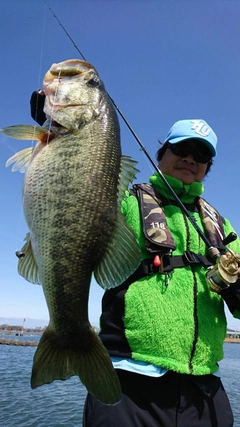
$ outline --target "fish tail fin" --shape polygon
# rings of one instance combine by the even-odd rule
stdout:
[[[87,345],[84,339],[84,344],[72,343],[69,346],[61,344],[50,327],[48,327],[42,336],[34,357],[33,364],[31,382],[31,387],[35,388],[44,384],[48,384],[56,380],[65,380],[75,375],[79,376],[80,380],[86,387],[89,393],[95,396],[95,398],[105,404],[113,405],[120,401],[121,397],[121,388],[118,377],[113,367],[108,354],[101,341],[92,328],[88,331],[87,341]]]

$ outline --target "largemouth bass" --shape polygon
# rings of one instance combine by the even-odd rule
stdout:
[[[49,312],[50,322],[40,341],[34,357],[31,380],[32,389],[59,379],[64,380],[76,374],[90,393],[105,404],[114,404],[121,399],[121,388],[110,359],[99,338],[89,323],[88,314],[88,303],[90,282],[93,273],[98,283],[105,289],[117,286],[135,271],[140,262],[140,252],[133,233],[120,210],[120,205],[129,184],[134,178],[137,171],[133,159],[121,155],[119,122],[113,105],[95,68],[89,63],[79,60],[69,60],[53,65],[44,77],[43,86],[46,96],[44,111],[49,119],[50,127],[36,127],[24,125],[12,126],[1,130],[7,135],[19,139],[38,139],[37,147],[23,150],[11,157],[6,165],[14,163],[13,170],[25,171],[23,190],[23,206],[25,218],[29,229],[18,264],[18,271],[28,281],[42,285]]]

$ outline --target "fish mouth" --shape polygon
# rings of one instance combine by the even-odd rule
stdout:
[[[72,78],[72,77],[89,73],[89,71],[93,71],[97,76],[99,76],[97,71],[91,64],[86,61],[75,59],[71,60],[67,60],[59,63],[54,63],[44,76],[44,82],[48,83],[52,82],[57,76],[60,80],[63,77],[68,77]]]
[[[69,80],[73,81],[74,77],[78,78],[80,76],[89,75],[90,73],[94,74],[95,78],[99,80],[99,75],[97,71],[91,64],[86,61],[75,59],[71,59],[58,63],[54,63],[51,67],[47,72],[44,77],[43,83],[45,94],[49,96],[48,100],[51,107],[54,108],[65,108],[82,106],[85,104],[80,102],[75,102],[71,103],[69,102],[65,103],[65,101],[61,102],[56,96],[56,84],[62,81],[67,82],[69,78]]]
[[[92,116],[93,112],[91,103],[92,99],[89,102],[88,90],[88,86],[91,88],[97,88],[97,90],[101,83],[99,75],[95,67],[86,61],[75,59],[71,59],[58,63],[54,63],[46,73],[43,80],[43,86],[46,97],[44,108],[44,112],[56,123],[58,127],[62,127],[66,129],[78,127],[80,122],[85,122]],[[96,97],[99,101],[101,94],[99,90],[94,92],[97,93]]]

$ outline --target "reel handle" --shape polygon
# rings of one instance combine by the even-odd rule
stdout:
[[[225,246],[230,243],[236,240],[237,238],[237,234],[233,232],[231,232],[228,236],[224,238],[222,242],[224,246]]]

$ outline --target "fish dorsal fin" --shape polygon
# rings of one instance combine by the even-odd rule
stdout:
[[[14,172],[18,171],[21,173],[25,173],[28,167],[34,149],[35,148],[31,147],[22,150],[16,153],[6,161],[6,167],[11,166],[9,165],[13,164],[11,171]]]
[[[32,250],[32,246],[30,237],[30,233],[27,233],[27,234],[24,240],[26,241],[26,242],[22,248],[21,251],[24,255],[20,260],[19,258],[18,267],[18,273],[28,281],[34,284],[40,284],[39,272],[38,267],[34,258]]]
[[[118,202],[120,207],[122,201],[126,195],[125,193],[128,188],[130,183],[135,179],[136,175],[139,171],[136,167],[137,162],[130,157],[129,156],[125,156],[123,155],[121,159],[118,188]]]
[[[139,247],[137,243],[133,232],[129,225],[128,225],[124,216],[120,211],[118,211],[116,224],[112,239],[110,241],[106,250],[104,257],[95,269],[94,274],[96,280],[101,287],[105,289],[109,289],[117,286],[124,282],[137,268],[141,261],[141,256]]]

